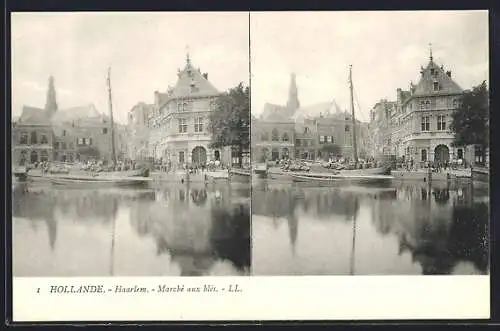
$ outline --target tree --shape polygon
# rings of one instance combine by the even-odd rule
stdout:
[[[210,114],[210,129],[212,136],[211,148],[219,148],[228,147],[237,148],[238,154],[239,166],[242,167],[243,151],[250,148],[250,107],[249,96],[250,92],[249,87],[241,84],[231,89],[218,98],[216,102],[216,109]]]
[[[450,127],[455,133],[453,144],[455,146],[480,145],[483,152],[489,144],[489,93],[486,82],[484,80],[483,83],[462,95],[460,107],[452,114],[452,122]]]
[[[326,144],[322,146],[321,151],[324,152],[324,156],[326,161],[328,161],[328,160],[331,155],[336,156],[340,155],[341,153],[341,147],[333,143],[329,143],[331,144]]]

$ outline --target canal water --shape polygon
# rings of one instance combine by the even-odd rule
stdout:
[[[45,184],[30,183],[16,188],[13,194],[13,276],[20,276],[161,276],[246,275],[250,273],[250,184],[198,185],[176,185],[153,189],[64,189]]]
[[[487,187],[472,187],[469,182],[463,184],[440,182],[430,184],[417,182],[390,182],[379,186],[356,185],[335,187],[316,187],[292,184],[278,184],[263,181],[252,188],[252,270],[254,275],[448,275],[489,274],[489,195]]]

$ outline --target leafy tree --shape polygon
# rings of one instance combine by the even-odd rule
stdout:
[[[249,87],[241,84],[231,89],[218,98],[216,102],[216,109],[210,114],[210,129],[212,136],[211,148],[233,147],[238,149],[239,166],[242,167],[243,151],[250,148],[250,107],[249,96],[250,92]]]
[[[483,152],[489,144],[489,93],[486,82],[484,80],[483,83],[462,95],[460,107],[452,114],[452,122],[450,127],[455,133],[453,144],[455,146],[480,145]]]
[[[326,144],[322,146],[321,151],[323,152],[325,160],[328,161],[330,155],[337,156],[341,154],[341,147],[333,143],[329,143],[331,144]]]

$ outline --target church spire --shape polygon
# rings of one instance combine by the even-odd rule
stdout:
[[[296,110],[300,108],[300,103],[298,97],[298,90],[296,82],[296,77],[295,73],[292,73],[291,76],[288,101],[287,103],[287,107],[291,114],[292,115],[294,114]]]
[[[433,60],[432,45],[433,44],[429,43],[429,58],[432,63]]]
[[[45,110],[49,116],[52,116],[58,109],[58,107],[56,99],[56,94],[53,76],[49,76],[49,80]]]
[[[187,45],[186,48],[186,65],[189,66],[191,65],[191,63],[189,51],[189,45]]]

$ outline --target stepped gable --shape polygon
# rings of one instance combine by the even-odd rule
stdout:
[[[428,65],[425,68],[421,68],[421,76],[420,80],[416,86],[415,85],[414,95],[423,95],[446,94],[458,94],[463,92],[463,89],[452,79],[451,75],[451,71],[446,71],[443,67],[435,63],[432,57],[432,52],[430,58]],[[435,83],[437,83],[438,89],[435,89]]]

